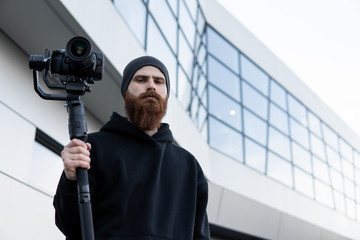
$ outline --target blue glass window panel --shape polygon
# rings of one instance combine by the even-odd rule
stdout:
[[[245,82],[242,82],[243,92],[242,90],[243,97],[243,101],[244,105],[250,109],[261,117],[265,120],[267,120],[268,110],[268,100]]]
[[[336,191],[334,191],[334,195],[335,205],[336,210],[341,213],[345,214],[345,196],[342,194]]]
[[[303,104],[300,103],[300,102],[290,95],[288,95],[289,111],[290,115],[291,115],[301,123],[305,126],[307,126],[306,111],[306,109]]]
[[[241,66],[241,76],[248,82],[253,86],[256,88],[266,96],[268,96],[269,86],[269,76],[267,75],[259,68],[243,55],[242,54],[240,58]]]
[[[328,165],[323,161],[315,157],[313,157],[313,167],[314,171],[313,172],[315,177],[322,180],[323,181],[328,184],[330,184],[329,171]]]
[[[330,173],[331,181],[333,188],[338,190],[339,192],[343,193],[344,191],[343,181],[343,177],[342,177],[341,173],[335,170],[330,168]]]
[[[331,187],[317,180],[316,179],[314,183],[315,185],[315,199],[319,202],[324,204],[332,208],[334,207],[334,204],[332,194],[332,192]]]
[[[320,159],[325,160],[326,160],[325,155],[325,146],[323,141],[316,136],[312,134],[310,134],[311,149],[312,153],[319,157]]]
[[[179,66],[178,73],[178,98],[181,104],[186,111],[191,101],[191,85],[188,80],[185,74],[181,68]]]
[[[199,51],[197,55],[197,59],[200,65],[202,65],[204,62],[206,55],[206,51],[205,46],[203,43],[200,47]]]
[[[193,20],[197,19],[196,18],[197,8],[197,1],[195,0],[184,0],[185,4],[186,4],[189,11]],[[181,1],[183,0],[179,0]]]
[[[179,22],[180,26],[184,33],[192,49],[194,48],[195,41],[195,37],[196,27],[194,22],[191,17],[182,0],[180,0],[179,18]]]
[[[341,171],[341,166],[340,157],[339,153],[332,149],[331,147],[327,146],[326,147],[327,159],[330,166],[335,169],[339,171]]]
[[[341,155],[350,161],[354,160],[353,159],[353,150],[351,146],[346,142],[342,139],[340,139],[340,147]]]
[[[293,186],[292,175],[292,168],[291,163],[281,158],[270,152],[268,154],[267,175],[287,185],[287,186],[291,187]]]
[[[204,91],[201,97],[201,101],[204,106],[207,107],[208,105],[208,92],[206,91]]]
[[[209,137],[209,142],[212,147],[237,160],[243,163],[243,140],[241,134],[235,131],[223,124],[211,117],[209,121],[210,126]]]
[[[284,134],[289,135],[288,118],[287,113],[282,110],[278,107],[272,103],[270,105],[270,118],[269,120],[270,124],[271,124],[279,130],[283,132]]]
[[[204,75],[202,73],[199,78],[199,81],[197,89],[198,93],[198,94],[203,95],[206,88],[207,82],[207,81]],[[203,101],[204,104],[207,104],[207,101]]]
[[[155,19],[170,45],[173,51],[176,52],[177,47],[177,22],[169,8],[168,5],[165,0],[158,0],[154,1],[150,1],[149,4],[149,8],[151,12]]]
[[[262,173],[266,173],[265,172],[266,152],[264,147],[261,146],[246,138],[245,139],[245,164],[257,170]]]
[[[151,17],[149,17],[148,27],[147,46],[147,52],[151,55],[155,57],[156,57],[163,62],[166,62],[166,66],[168,70],[169,74],[170,82],[170,86],[173,91],[176,92],[176,85],[177,87],[176,80],[176,76],[177,60],[162,36],[158,28]]]
[[[287,110],[286,97],[286,93],[284,89],[273,80],[271,82],[270,92],[270,96],[271,100],[284,110],[286,111]]]
[[[242,130],[241,111],[240,105],[224,95],[213,87],[209,85],[209,112],[216,117],[216,118],[221,120],[240,131]]]
[[[130,1],[126,0],[113,0],[114,5],[127,23],[131,30],[135,35],[143,47],[145,44],[145,40],[146,12],[146,8],[142,1],[138,0],[134,0]],[[136,14],[132,13],[136,12]]]
[[[244,110],[244,134],[255,140],[259,143],[265,146],[266,144],[267,130],[267,126],[266,122],[265,122],[250,112],[245,109]]]
[[[355,199],[355,186],[353,182],[346,178],[344,178],[345,194],[348,198]]]
[[[307,149],[309,149],[309,139],[308,130],[296,121],[291,118],[290,119],[290,128],[291,138],[303,146]]]
[[[205,62],[201,65],[201,69],[203,73],[203,74],[208,75],[209,74],[208,71],[208,66],[207,61],[203,61]]]
[[[236,100],[236,101],[240,101],[240,81],[238,77],[225,67],[213,58],[209,56],[208,60],[209,68],[209,73],[208,77],[209,81],[215,85],[220,89],[228,94]]]
[[[269,149],[278,154],[287,160],[291,159],[290,158],[290,143],[289,138],[284,135],[280,132],[271,127],[269,129],[269,141],[268,145]]]
[[[292,151],[293,163],[304,170],[310,173],[312,172],[311,160],[311,156],[309,151],[305,150],[304,148],[297,144],[293,142],[292,143]]]
[[[208,27],[207,29],[208,43],[208,52],[212,53],[215,56],[221,61],[224,63],[236,73],[239,73],[239,62],[238,51],[223,38],[212,29],[213,28]]]
[[[325,142],[337,151],[339,151],[339,147],[338,138],[337,134],[326,125],[324,124],[322,124],[322,126],[324,137]]]
[[[178,8],[178,0],[167,0],[168,3],[170,7],[175,15],[176,16],[177,16]]]
[[[204,31],[205,23],[206,23],[205,19],[199,7],[198,9],[198,13],[197,26],[197,30],[201,35]]]
[[[310,197],[310,198],[314,198],[313,177],[312,179],[312,176],[299,169],[295,167],[294,170],[294,174],[295,190],[296,190]]]
[[[194,59],[193,53],[191,49],[185,39],[182,33],[180,33],[179,36],[179,51],[178,58],[180,63],[183,67],[188,77],[191,77],[192,73],[193,63],[193,57]]]
[[[199,110],[198,119],[199,125],[199,127],[203,126],[205,121],[206,121],[207,116],[207,112],[203,105],[200,105]]]
[[[321,130],[321,124],[320,119],[310,112],[308,112],[309,123],[309,127],[311,131],[319,137],[321,138],[322,137]]]
[[[196,64],[193,69],[192,80],[192,85],[194,89],[197,89],[199,77],[200,76],[199,71],[199,65]],[[199,91],[198,94],[200,94]]]
[[[352,180],[354,180],[354,170],[353,166],[350,162],[343,158],[342,161],[343,175]]]
[[[195,35],[195,47],[194,45],[195,54],[195,56],[198,51],[201,44],[202,44],[201,39],[201,34],[200,36],[197,32]]]

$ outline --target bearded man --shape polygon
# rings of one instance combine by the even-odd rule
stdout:
[[[208,196],[208,186],[204,175],[196,159],[187,151],[173,143],[173,137],[168,124],[161,122],[165,114],[170,90],[169,74],[164,64],[154,57],[144,56],[133,60],[124,69],[121,92],[125,100],[125,107],[128,118],[123,117],[114,112],[109,121],[96,133],[89,134],[87,143],[74,139],[65,147],[61,154],[64,165],[64,170],[59,182],[54,201],[56,224],[68,240],[81,240],[81,231],[78,207],[76,173],[78,167],[89,169],[89,179],[91,194],[95,240],[174,240],[209,239],[209,228],[206,211]]]

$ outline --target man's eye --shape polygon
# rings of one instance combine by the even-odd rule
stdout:
[[[162,80],[156,80],[155,82],[158,84],[164,84],[164,81]]]

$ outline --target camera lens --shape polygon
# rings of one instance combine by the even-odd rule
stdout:
[[[66,47],[66,54],[70,60],[70,64],[73,70],[77,72],[84,72],[82,71],[88,68],[93,68],[94,63],[94,59],[90,42],[85,38],[83,37],[73,37],[68,43]]]
[[[75,42],[74,42],[71,47],[71,53],[75,56],[80,57],[85,55],[88,51],[86,44],[83,43],[85,42],[79,41]]]
[[[91,47],[90,43],[86,38],[80,37],[73,37],[68,43],[66,49],[66,51],[71,60],[76,61],[81,61],[87,59],[91,54]]]

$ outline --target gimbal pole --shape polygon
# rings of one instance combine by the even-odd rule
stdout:
[[[79,96],[91,91],[89,84],[102,79],[105,59],[103,54],[99,52],[92,52],[90,41],[83,37],[74,37],[67,43],[66,50],[62,49],[52,51],[52,55],[47,48],[45,51],[45,56],[39,55],[30,55],[29,60],[29,68],[33,70],[34,89],[39,96],[47,100],[67,100],[66,106],[69,114],[69,129],[70,139],[76,138],[85,142],[87,141],[87,129],[83,103]],[[82,168],[76,168],[79,211],[82,236],[82,240],[94,240],[94,234],[90,196],[90,190],[87,170]],[[42,72],[43,79],[47,87],[50,89],[66,91],[66,94],[54,94],[43,91],[39,84],[38,71]],[[48,75],[53,77],[58,83],[49,81]]]
[[[83,168],[76,168],[77,179],[78,199],[81,228],[82,236],[82,240],[95,240],[94,235],[92,213],[90,198],[90,190],[87,170]],[[79,96],[75,96],[67,100],[66,106],[68,111],[69,117],[69,129],[70,139],[76,138],[85,142],[87,141],[87,128],[85,116],[84,111],[84,106]]]
[[[68,124],[70,139],[76,138],[85,142],[87,141],[87,126],[84,111],[84,107],[83,103],[80,99],[80,95],[64,94],[49,94],[43,91],[39,85],[38,78],[38,74],[37,69],[33,71],[34,84],[34,88],[38,95],[43,98],[47,100],[65,100],[67,101],[66,105],[69,116]],[[77,168],[76,172],[77,176],[77,181],[78,199],[80,220],[82,236],[82,240],[94,240],[94,233],[93,226],[92,211],[90,199],[90,190],[87,170],[82,168]],[[61,86],[55,85],[51,85],[46,76],[47,74],[47,70],[43,70],[43,77],[44,81],[49,88],[62,89],[67,88]]]

